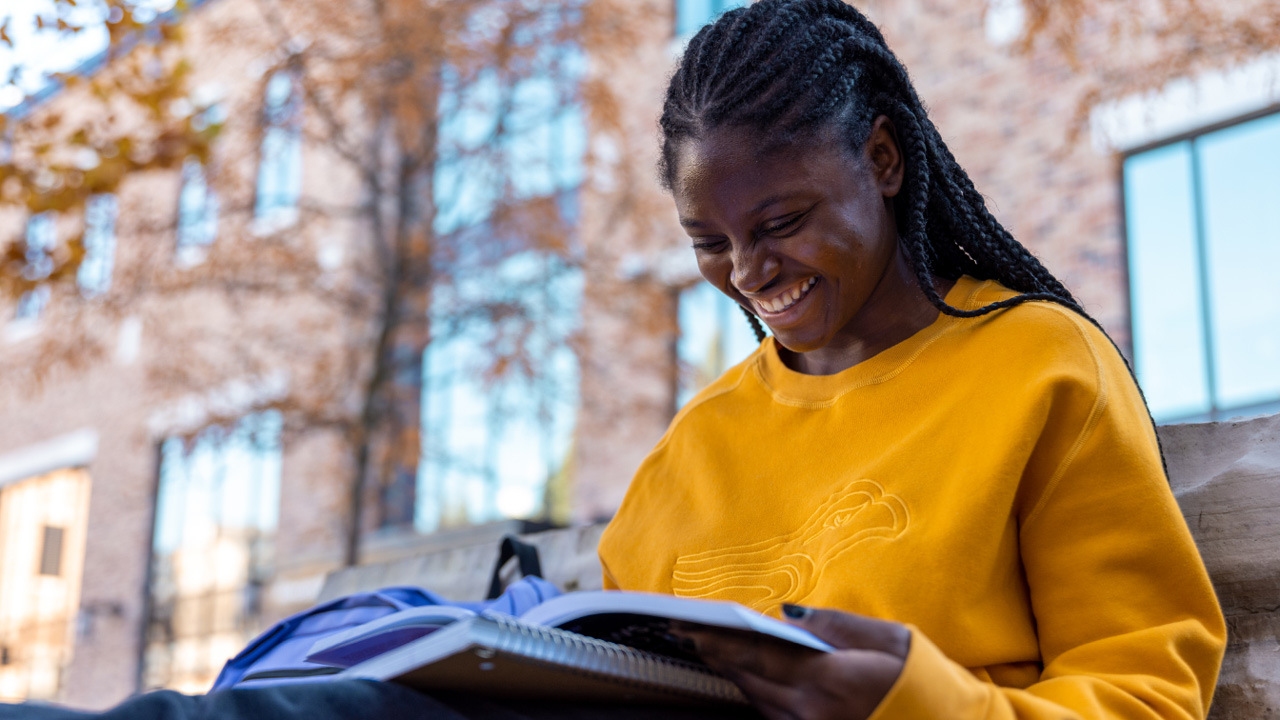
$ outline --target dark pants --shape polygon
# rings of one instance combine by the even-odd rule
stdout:
[[[597,718],[611,720],[690,720],[699,719],[746,720],[760,717],[748,709],[732,709],[606,706],[495,700],[469,695],[438,694],[430,697],[399,685],[361,680],[349,680],[258,688],[231,689],[200,696],[189,696],[170,691],[157,691],[136,696],[105,712],[89,713],[33,704],[0,705],[0,720],[233,720],[363,720],[367,718],[382,720],[592,720]]]

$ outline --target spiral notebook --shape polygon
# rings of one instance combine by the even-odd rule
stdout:
[[[743,704],[747,701],[734,684],[719,676],[673,642],[666,632],[672,619],[762,633],[782,641],[812,648],[817,653],[831,648],[804,631],[734,604],[636,593],[608,592],[567,595],[541,605],[519,618],[490,613],[456,619],[425,635],[347,668],[337,678],[391,680],[425,690],[458,690],[529,699],[675,704],[720,703]],[[364,637],[346,639],[348,648],[377,638],[379,633],[403,633],[403,622],[369,630]]]
[[[433,634],[343,671],[335,679],[368,679],[389,680],[424,690],[467,691],[527,699],[550,699],[578,701],[671,704],[698,703],[724,703],[745,704],[745,698],[734,684],[693,663],[650,653],[561,630],[526,624],[516,619],[497,615],[482,615],[457,622]]]

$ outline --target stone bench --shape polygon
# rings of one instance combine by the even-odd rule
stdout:
[[[1167,426],[1160,429],[1172,486],[1213,580],[1228,625],[1229,643],[1210,718],[1280,718],[1280,514],[1280,415],[1241,422]]]
[[[1230,640],[1210,718],[1237,720],[1280,717],[1280,515],[1280,415],[1240,422],[1166,426],[1159,429],[1169,469],[1170,481],[1214,582],[1228,624]],[[346,568],[330,574],[322,588],[320,600],[396,584],[420,585],[460,600],[482,599],[497,552],[496,541],[440,550],[384,563]],[[545,578],[567,590],[599,589],[602,580],[595,549],[603,524],[536,533],[525,538],[539,547]]]

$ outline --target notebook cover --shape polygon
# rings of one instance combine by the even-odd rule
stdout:
[[[746,699],[734,684],[702,667],[559,630],[526,625],[513,618],[487,615],[468,619],[341,673],[346,677],[367,677],[403,683],[425,691],[438,690],[479,692],[488,695],[529,699],[636,704],[746,704]]]

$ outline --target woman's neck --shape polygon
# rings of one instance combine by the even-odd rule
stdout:
[[[816,375],[833,375],[854,366],[905,340],[936,321],[940,312],[928,299],[920,289],[904,258],[890,272],[895,273],[896,290],[874,294],[861,314],[865,319],[849,332],[842,334],[823,347],[809,352],[797,353],[778,345],[778,351],[782,362],[789,368],[803,374]],[[933,285],[939,297],[944,297],[954,284],[954,280],[934,278]]]

